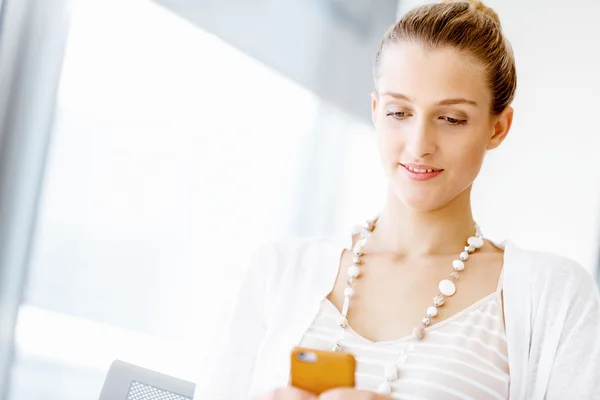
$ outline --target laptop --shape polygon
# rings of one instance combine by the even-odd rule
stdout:
[[[193,400],[195,385],[194,383],[160,373],[118,360],[115,360],[111,365],[102,389],[99,400]]]

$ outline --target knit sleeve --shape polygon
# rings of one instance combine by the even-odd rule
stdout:
[[[271,246],[264,245],[254,254],[242,280],[242,284],[224,331],[220,337],[221,343],[215,344],[217,348],[211,356],[210,364],[197,380],[194,400],[212,399],[217,400],[230,400],[247,399],[254,372],[257,354],[266,331],[265,305],[268,280],[269,263],[273,263]]]
[[[573,285],[566,285],[565,290],[571,294],[562,300],[568,302],[567,311],[564,316],[563,326],[551,369],[545,398],[550,400],[557,399],[600,399],[600,296],[597,285],[589,274],[581,267],[577,265],[574,274]]]

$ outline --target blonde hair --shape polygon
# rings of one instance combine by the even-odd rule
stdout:
[[[488,78],[488,83],[492,96],[491,113],[500,114],[513,100],[517,84],[516,70],[513,52],[509,42],[503,35],[500,20],[495,11],[477,0],[449,0],[441,3],[423,5],[408,12],[393,26],[388,30],[380,44],[375,61],[374,72],[374,77],[376,85],[379,65],[387,46],[400,41],[410,41],[418,43],[431,50],[450,46],[473,56],[483,64]]]

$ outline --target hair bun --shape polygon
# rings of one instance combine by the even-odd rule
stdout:
[[[467,3],[474,9],[492,19],[499,27],[501,24],[498,14],[491,8],[485,5],[482,1],[478,0],[443,0],[444,3]]]

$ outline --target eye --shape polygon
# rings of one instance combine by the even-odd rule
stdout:
[[[442,119],[449,123],[451,125],[465,125],[467,122],[467,120],[463,120],[446,116],[444,117],[440,117],[440,119]]]
[[[390,116],[392,117],[399,120],[403,119],[408,116],[408,113],[406,112],[389,112],[386,114],[389,118]]]

